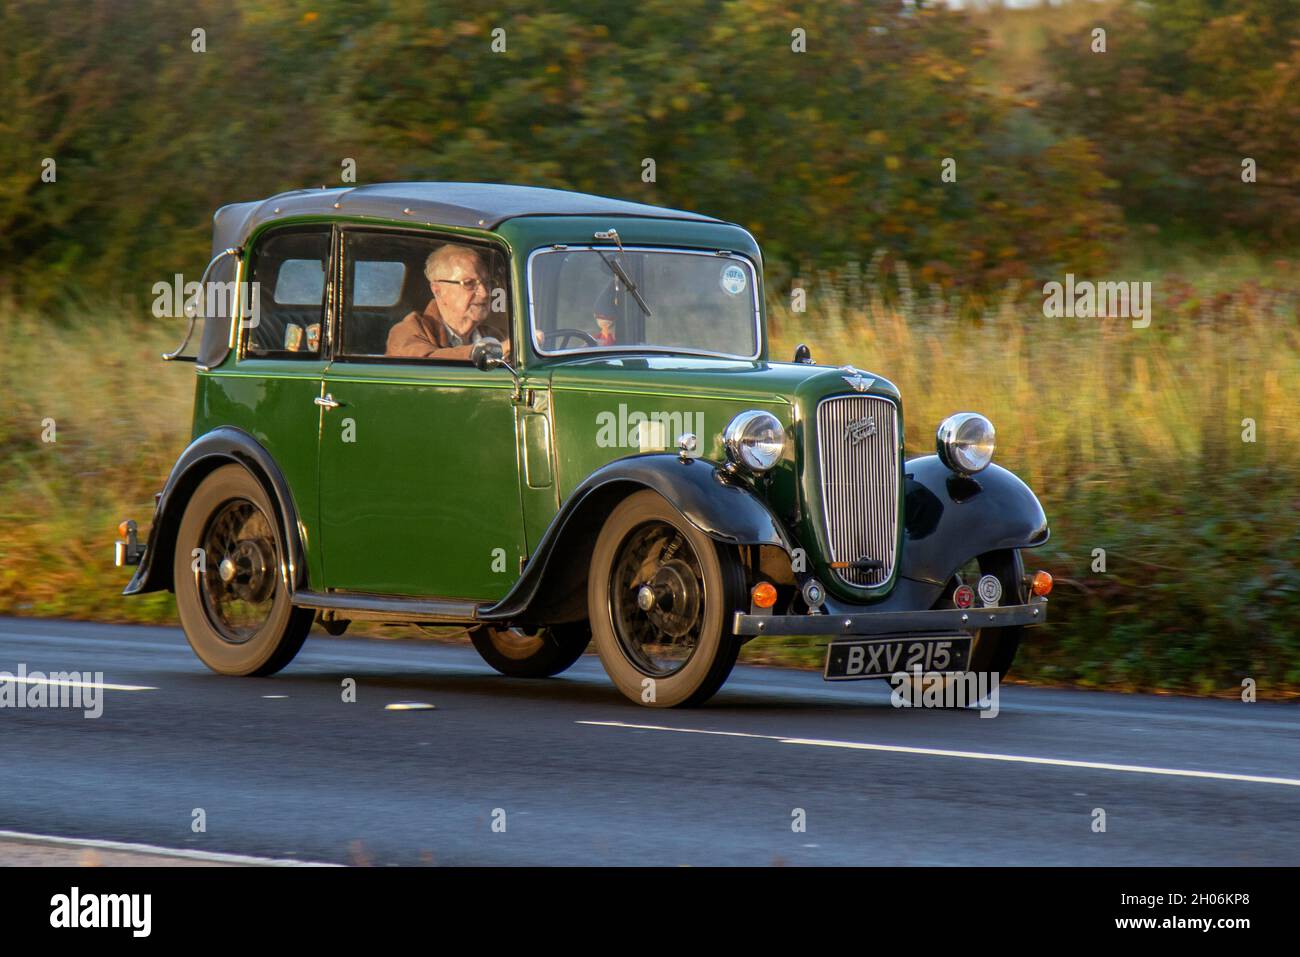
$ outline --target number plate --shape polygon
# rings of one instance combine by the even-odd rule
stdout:
[[[911,671],[919,666],[923,672],[959,672],[967,670],[972,640],[969,635],[937,635],[838,640],[829,645],[824,675],[825,680],[853,680],[888,677],[898,672]]]

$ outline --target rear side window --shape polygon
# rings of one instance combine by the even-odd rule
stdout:
[[[313,227],[304,229],[282,230],[263,236],[254,251],[251,279],[256,283],[258,307],[255,316],[245,316],[243,322],[244,356],[311,359],[320,357],[325,316],[326,282],[331,241],[330,227]]]
[[[280,269],[274,293],[275,303],[287,305],[310,305],[322,303],[324,293],[324,263],[314,259],[293,259],[284,261]]]

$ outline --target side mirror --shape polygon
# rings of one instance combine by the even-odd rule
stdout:
[[[498,368],[504,368],[511,374],[514,384],[512,396],[515,401],[519,401],[522,395],[522,383],[518,373],[504,358],[504,350],[502,344],[498,339],[491,337],[485,337],[475,342],[471,350],[471,361],[478,370],[483,371]]]
[[[502,344],[498,339],[491,337],[486,337],[474,343],[471,353],[471,361],[478,370],[483,371],[499,367],[504,364],[504,350]]]
[[[793,362],[803,364],[812,364],[812,358],[810,348],[805,344],[801,343],[796,346]]]

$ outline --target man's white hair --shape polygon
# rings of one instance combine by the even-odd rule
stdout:
[[[464,255],[468,255],[474,258],[482,268],[484,260],[480,251],[472,246],[461,244],[447,243],[435,250],[427,257],[424,269],[424,273],[427,279],[432,280],[438,277],[434,274],[439,271],[448,260]]]

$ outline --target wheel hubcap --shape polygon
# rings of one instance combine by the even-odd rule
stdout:
[[[699,642],[704,610],[704,584],[699,562],[688,541],[674,526],[661,522],[650,522],[631,531],[618,550],[611,574],[610,591],[611,616],[615,634],[630,663],[651,677],[666,677],[680,671],[691,658]]]
[[[642,585],[637,591],[637,605],[640,610],[647,611],[654,607],[656,600],[655,592],[651,585]]]

